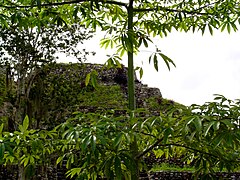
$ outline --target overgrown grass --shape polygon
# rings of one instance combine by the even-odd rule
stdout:
[[[169,171],[180,172],[190,172],[194,173],[196,171],[195,167],[185,166],[187,167],[180,167],[176,165],[166,163],[162,163],[160,164],[155,164],[150,171],[153,172]],[[223,169],[222,171],[218,170],[220,169],[216,167],[214,168],[215,172],[228,172],[227,169]],[[240,172],[240,166],[236,168],[235,167],[234,172]]]
[[[117,85],[111,86],[107,86],[99,85],[97,89],[96,89],[92,92],[87,92],[89,91],[83,92],[84,93],[78,95],[79,105],[82,106],[96,107],[105,108],[110,108],[114,109],[115,108],[126,109],[127,107],[127,102],[125,97],[124,99],[124,95],[122,92],[120,88],[121,87]]]

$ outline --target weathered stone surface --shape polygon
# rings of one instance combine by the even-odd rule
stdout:
[[[127,83],[118,83],[118,80],[116,83],[116,79],[119,79],[121,76],[120,72],[121,74],[122,72],[123,81],[126,81],[127,73],[127,67],[124,67],[124,65],[122,70],[116,69],[108,69],[103,67],[103,65],[99,64],[84,64],[85,68],[85,73],[89,73],[93,70],[95,70],[98,72],[98,76],[99,82],[105,85],[114,85],[118,84],[123,85],[127,88]],[[137,78],[135,74],[135,80],[136,94],[136,98],[139,99],[143,99],[155,96],[160,96],[162,97],[160,90],[157,88],[151,88],[146,85],[147,84],[142,84]]]
[[[53,125],[66,120],[74,111],[91,112],[95,112],[99,110],[116,109],[127,110],[127,100],[128,96],[127,89],[127,69],[124,65],[122,69],[108,69],[100,64],[70,64],[59,63],[45,66],[36,77],[34,81],[34,85],[30,92],[29,99],[28,109],[32,111],[28,114],[30,118],[33,117],[40,123],[36,122],[42,127],[47,127],[48,122]],[[93,104],[82,102],[84,97],[82,96],[85,86],[85,79],[88,73],[96,69],[97,75],[98,83],[106,87],[119,86],[121,91],[122,92],[116,92],[120,95],[118,96],[123,102],[113,104],[107,100],[104,107],[97,103]],[[137,108],[141,108],[150,109],[152,115],[159,115],[160,108],[165,108],[165,104],[161,102],[163,100],[161,92],[158,88],[151,88],[137,79],[135,74],[135,80],[136,102]],[[94,90],[90,86],[87,91],[94,94]],[[6,112],[0,111],[0,116],[6,115]],[[107,94],[105,91],[106,97],[115,92]],[[148,98],[151,98],[152,103]],[[154,108],[149,106],[154,105]],[[11,107],[12,111],[15,109]]]

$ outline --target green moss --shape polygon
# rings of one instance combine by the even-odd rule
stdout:
[[[113,86],[108,86],[100,85],[94,92],[90,92],[86,91],[81,94],[78,95],[79,105],[82,106],[86,106],[104,108],[110,109],[109,108],[113,109],[117,108],[121,108],[125,109],[127,106],[127,102],[122,92],[121,91],[120,86],[117,85]]]
[[[91,85],[85,86],[85,79],[89,71],[84,64],[53,64],[43,67],[43,68],[40,74],[37,78],[31,91],[31,100],[35,107],[37,103],[38,105],[37,109],[40,109],[39,116],[40,117],[36,117],[46,124],[56,125],[63,121],[67,118],[70,117],[73,112],[78,111],[84,111],[88,110],[92,112],[99,111],[98,110],[102,111],[110,109],[126,109],[127,105],[127,99],[125,98],[119,85],[115,85],[111,86],[101,84],[101,81],[98,81],[98,85],[96,89]]]
[[[161,97],[151,97],[145,100],[147,106],[150,110],[163,112],[163,113],[168,111],[172,109],[177,107],[180,108],[186,108],[185,106],[174,101],[173,100],[165,99]]]
[[[195,170],[195,168],[193,167],[185,167],[181,168],[181,167],[175,165],[171,165],[167,163],[162,163],[158,165],[154,165],[150,171],[153,172],[169,171],[180,172],[194,172]]]
[[[103,112],[110,109],[127,110],[127,99],[123,93],[119,85],[104,85],[100,80],[96,81],[99,83],[96,89],[92,85],[85,87],[85,80],[87,75],[93,68],[86,64],[51,64],[42,68],[41,72],[36,79],[30,94],[31,102],[34,107],[33,117],[47,124],[56,125],[70,117],[72,113],[76,111],[89,112],[94,112],[99,111]],[[146,103],[147,110],[154,111],[158,111],[162,112],[180,104],[159,97],[152,97],[143,101]],[[94,65],[97,71],[100,71],[101,67],[100,65]]]
[[[65,109],[73,106],[75,107],[80,106],[80,107],[84,106],[104,108],[126,108],[126,100],[123,95],[119,86],[106,86],[99,83],[98,88],[94,89],[91,85],[85,86],[85,80],[87,72],[85,70],[85,66],[80,64],[53,64],[55,65],[45,67],[42,74],[43,74],[40,78],[41,83],[37,85],[34,91],[38,89],[43,89],[41,98],[44,103],[51,108],[60,109]]]

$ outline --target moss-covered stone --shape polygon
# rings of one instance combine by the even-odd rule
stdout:
[[[120,84],[115,77],[119,75],[119,70],[115,69],[106,69],[103,65],[95,64],[85,64],[73,63],[75,64],[54,63],[42,67],[35,79],[29,95],[28,106],[26,114],[32,119],[33,127],[51,128],[71,117],[73,112],[77,111],[86,112],[105,112],[111,109],[116,109],[120,112],[126,112],[127,106],[127,84]],[[153,115],[159,115],[159,113],[167,111],[173,107],[181,105],[177,103],[163,98],[158,88],[149,88],[136,79],[136,93],[137,107],[146,109],[148,111]],[[97,74],[97,80],[98,84],[96,88],[90,85],[85,86],[85,81],[87,74],[93,70],[96,70]],[[4,79],[2,75],[0,78],[0,94],[5,93]],[[127,68],[123,67],[124,69],[120,71],[126,76]],[[3,98],[0,99],[0,103],[3,102]]]
[[[167,99],[160,97],[152,96],[154,97],[151,97],[145,100],[146,105],[150,110],[151,111],[158,111],[163,113],[168,111],[172,109],[177,107],[182,108],[186,107],[185,106],[172,100]]]
[[[78,95],[79,105],[85,107],[94,107],[103,108],[109,109],[109,108],[113,109],[117,109],[121,108],[122,109],[126,109],[127,107],[127,102],[123,94],[119,85],[108,86],[104,85],[99,85],[99,87],[92,92],[86,91]]]

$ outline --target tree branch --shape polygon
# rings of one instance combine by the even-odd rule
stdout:
[[[163,139],[163,137],[159,139],[157,139],[157,141],[148,148],[142,152],[140,153],[136,156],[136,159],[140,158],[146,154],[154,148],[154,147],[159,146],[176,146],[185,148],[196,152],[208,155],[213,157],[217,158],[219,157],[213,154],[202,151],[191,147],[188,147],[188,146],[175,143],[167,144],[160,144]],[[143,133],[141,132],[142,134],[151,136],[153,135]]]
[[[175,143],[167,144],[158,144],[164,139],[162,138],[160,139],[159,139],[147,149],[144,151],[138,154],[136,158],[137,159],[142,157],[154,148],[154,147],[159,146],[176,146],[185,148],[199,153],[209,155],[207,156],[211,156],[217,159],[219,159],[219,157],[213,154],[199,150],[194,148],[179,144]]]
[[[159,143],[164,139],[162,138],[159,139],[153,144],[148,148],[142,152],[138,154],[135,158],[138,159],[142,157],[149,152],[155,147],[159,145]]]
[[[192,11],[177,9],[173,9],[166,7],[159,6],[155,8],[147,8],[143,9],[139,8],[134,8],[134,12],[144,12],[159,11],[163,10],[164,11],[172,12],[183,13],[193,15],[193,14],[200,15],[209,15],[213,13],[202,13],[198,11],[201,10],[205,8],[213,5],[221,1],[217,1],[212,3],[211,3],[207,5],[200,7],[199,8]]]
[[[174,144],[176,143],[170,143],[172,144],[167,144],[157,145],[160,146],[176,146],[185,148],[196,152],[204,154],[217,158],[219,158],[219,157],[213,154],[199,150],[191,147],[189,147],[185,145],[177,144],[178,143]]]
[[[133,0],[129,0],[129,7],[133,7]]]
[[[183,10],[179,9],[172,9],[165,7],[160,7],[156,8],[143,9],[139,8],[134,8],[134,12],[147,12],[158,11],[162,11],[160,10],[170,12],[180,13],[183,13],[192,15],[196,14],[194,15],[208,15],[211,13],[205,13],[197,12],[196,10],[192,11]]]
[[[86,2],[90,2],[90,0],[73,0],[71,1],[58,2],[52,3],[45,3],[41,4],[41,7],[45,7],[58,6],[66,5],[75,4]],[[13,4],[15,5],[0,5],[0,7],[7,8],[7,9],[24,8],[29,8],[38,7],[38,5],[19,5]],[[110,4],[122,6],[127,7],[128,4],[126,3],[121,2],[117,1],[110,0],[104,1],[106,0],[99,0],[98,2],[105,4]]]
[[[140,133],[144,135],[153,137],[154,138],[159,139],[157,137],[151,134],[149,134],[144,132],[138,131],[134,131]]]

